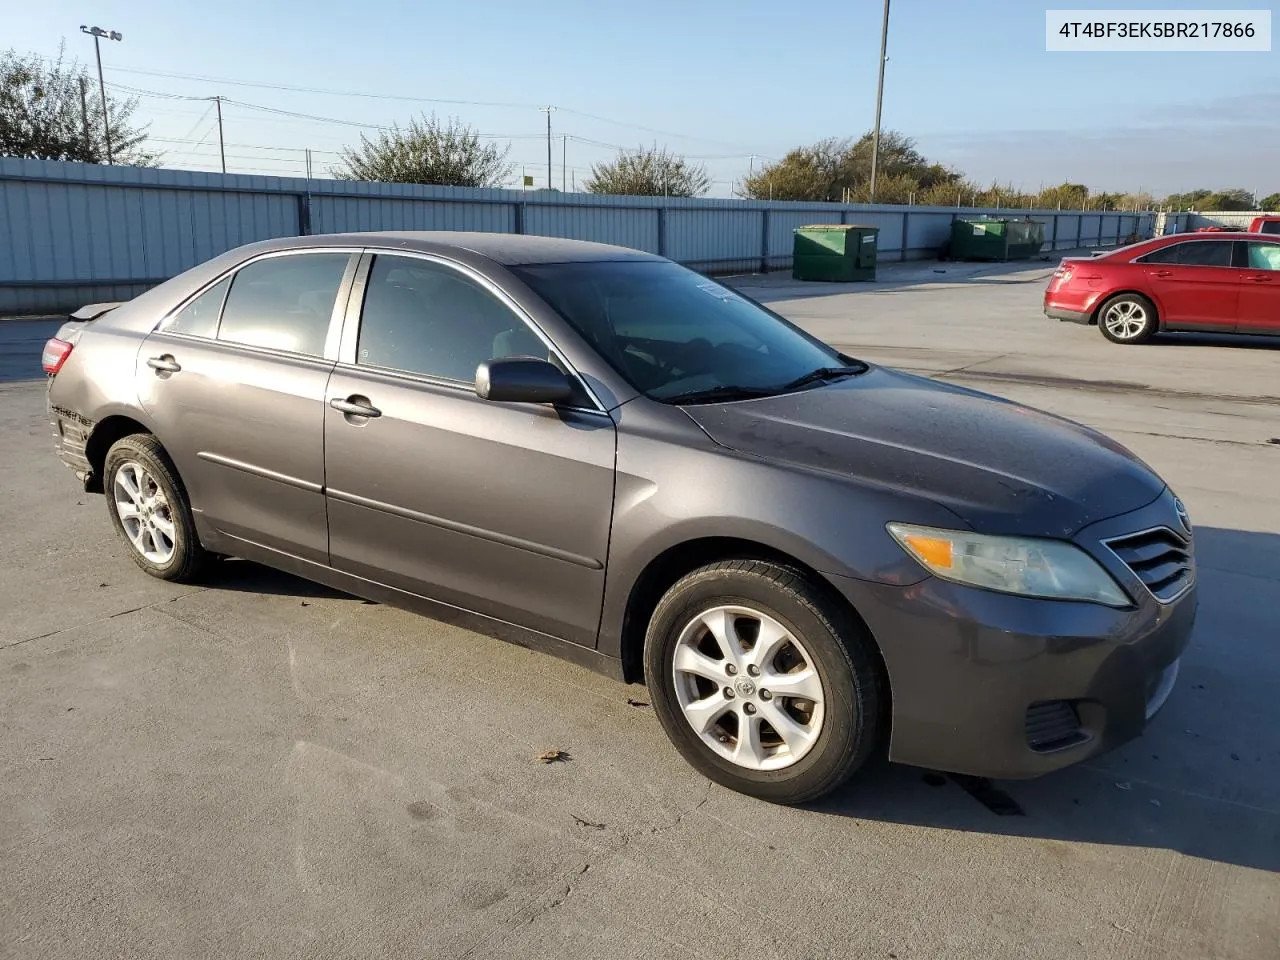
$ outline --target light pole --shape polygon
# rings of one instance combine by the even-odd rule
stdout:
[[[890,9],[890,0],[884,0],[881,42],[875,120],[873,135],[873,151],[870,178],[870,201],[875,203],[879,154],[881,119],[885,66],[887,58],[887,37]]]
[[[547,190],[553,189],[552,178],[552,137],[551,114],[555,108],[550,105],[542,109],[547,113]]]
[[[95,44],[95,51],[103,114],[105,144],[107,164],[113,163],[108,110],[100,50],[100,39],[105,38],[116,41],[122,41],[122,34],[116,31],[109,31],[96,26],[91,28],[81,24],[80,31],[93,37]]]

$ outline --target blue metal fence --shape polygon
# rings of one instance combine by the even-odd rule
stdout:
[[[0,313],[57,312],[91,301],[124,299],[228,249],[256,240],[290,235],[371,230],[472,230],[522,233],[602,241],[658,253],[704,271],[726,273],[789,268],[794,228],[813,223],[864,223],[878,226],[880,258],[901,260],[933,257],[949,237],[951,221],[959,214],[1026,214],[1044,222],[1047,251],[1122,242],[1129,234],[1152,235],[1153,214],[990,210],[646,197],[621,197],[541,191],[497,190],[220,174],[0,158]]]

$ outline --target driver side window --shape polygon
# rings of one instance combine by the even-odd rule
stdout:
[[[424,259],[380,254],[375,256],[366,286],[355,363],[461,382],[474,382],[477,367],[485,361],[503,356],[533,356],[548,360],[549,352],[542,340],[511,309],[480,284],[455,269]]]

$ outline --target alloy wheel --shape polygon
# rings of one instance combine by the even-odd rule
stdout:
[[[137,461],[126,461],[116,470],[112,484],[115,509],[127,538],[140,555],[152,563],[162,566],[172,560],[176,549],[175,530],[171,508],[163,491],[149,471]]]
[[[750,770],[774,770],[793,765],[807,754],[821,735],[824,717],[824,690],[813,659],[799,638],[771,616],[748,606],[717,606],[698,614],[683,627],[675,645],[672,666],[676,697],[685,718],[707,747],[733,763]]]
[[[1121,300],[1108,307],[1104,314],[1102,321],[1109,333],[1118,340],[1129,340],[1139,337],[1147,328],[1149,319],[1147,312],[1143,305],[1133,300]]]

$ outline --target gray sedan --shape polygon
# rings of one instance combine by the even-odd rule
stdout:
[[[394,603],[648,685],[657,716],[681,755],[722,785],[776,802],[804,802],[835,788],[881,748],[895,761],[975,775],[1028,778],[1075,763],[1137,736],[1171,691],[1196,612],[1193,536],[1185,509],[1156,474],[1113,440],[1071,422],[990,396],[871,365],[831,349],[746,296],[662,258],[608,245],[500,234],[369,233],[280,239],[235,249],[114,308],[90,311],[47,344],[44,359],[57,452],[90,491],[103,493],[112,521],[143,571],[171,581],[195,580],[217,556],[241,556],[374,600]]]

